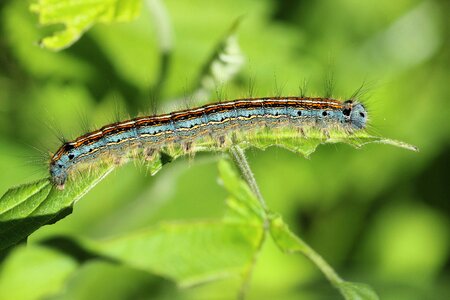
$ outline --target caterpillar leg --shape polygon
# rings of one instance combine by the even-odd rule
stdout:
[[[147,161],[152,161],[155,157],[157,152],[155,148],[145,148],[143,152],[144,158]]]
[[[328,129],[324,128],[322,130],[323,135],[325,136],[326,140],[328,140],[332,137],[330,137],[330,133]]]

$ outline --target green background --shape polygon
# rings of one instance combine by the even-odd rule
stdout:
[[[372,88],[363,99],[368,106],[371,131],[419,146],[419,153],[375,143],[357,150],[345,145],[322,145],[308,160],[278,148],[248,151],[247,156],[269,207],[281,213],[290,227],[319,253],[347,280],[369,283],[383,299],[444,299],[450,296],[450,208],[448,184],[450,111],[449,106],[449,30],[447,1],[369,1],[242,1],[171,1],[165,1],[172,25],[174,45],[166,81],[159,97],[154,100],[154,86],[160,67],[160,55],[152,16],[144,5],[138,19],[128,23],[97,24],[70,48],[57,53],[39,48],[36,41],[61,26],[39,27],[37,16],[30,12],[26,1],[1,1],[0,11],[0,195],[13,186],[46,176],[46,166],[36,161],[49,159],[45,153],[55,151],[60,144],[53,132],[60,131],[69,139],[84,133],[85,122],[92,129],[113,121],[118,110],[123,118],[151,112],[152,100],[163,110],[165,102],[184,96],[195,84],[203,66],[236,17],[244,16],[238,30],[239,44],[247,60],[241,72],[217,92],[225,99],[246,97],[253,81],[255,96],[284,95],[298,95],[300,86],[305,79],[309,81],[309,96],[320,96],[324,94],[323,82],[329,72],[333,72],[336,97],[346,98],[365,81]],[[147,176],[144,167],[132,163],[116,170],[76,205],[73,214],[53,225],[44,227],[29,237],[28,244],[34,244],[50,237],[65,235],[80,237],[105,238],[125,234],[166,220],[188,220],[219,217],[223,214],[226,192],[217,183],[217,155],[200,155],[193,160],[182,159],[166,166],[154,177]],[[53,298],[84,299],[99,297],[113,299],[225,299],[234,297],[239,287],[239,278],[231,278],[181,290],[173,287],[171,283],[138,270],[95,261],[83,265],[66,287],[66,294]],[[269,240],[259,258],[249,292],[249,299],[322,299],[339,297],[313,265],[302,257],[284,255]],[[40,260],[49,260],[61,254],[41,249],[20,260],[11,260],[24,249],[19,248],[2,259],[0,281]],[[54,258],[52,268],[28,275],[36,285],[54,284],[58,274],[74,266]],[[33,283],[14,286],[23,298],[34,298]],[[45,152],[42,156],[34,148]]]

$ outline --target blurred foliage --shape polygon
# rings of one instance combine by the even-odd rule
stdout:
[[[37,15],[29,11],[27,2],[9,0],[0,2],[0,171],[0,195],[12,186],[46,176],[46,167],[36,167],[34,147],[55,152],[59,142],[48,128],[60,128],[69,139],[85,131],[79,125],[91,121],[90,129],[108,122],[118,107],[132,115],[149,113],[151,98],[162,108],[166,102],[182,98],[195,88],[202,70],[223,35],[237,17],[245,15],[238,30],[240,47],[247,60],[237,78],[220,89],[221,98],[237,98],[249,95],[268,96],[281,89],[284,94],[297,95],[300,83],[306,78],[309,82],[309,94],[321,96],[323,74],[333,68],[337,96],[348,97],[364,80],[375,83],[368,101],[372,130],[420,146],[420,154],[380,145],[370,145],[358,151],[344,145],[321,147],[307,160],[279,148],[248,152],[250,163],[269,207],[281,214],[290,227],[328,261],[347,280],[369,283],[383,299],[446,299],[450,296],[449,217],[448,187],[450,158],[449,143],[449,50],[448,1],[382,1],[372,2],[350,0],[328,1],[242,1],[164,0],[173,32],[173,45],[162,90],[157,89],[163,62],[154,15],[143,5],[137,18],[129,23],[97,24],[68,49],[56,53],[38,47],[36,42],[62,28],[57,26],[39,27]],[[98,259],[93,253],[78,249],[77,256],[68,256],[48,244],[60,236],[81,239],[105,239],[147,228],[160,221],[217,218],[223,215],[225,193],[217,184],[216,155],[203,155],[192,160],[179,160],[168,165],[155,177],[145,176],[144,168],[128,165],[115,171],[78,203],[73,214],[54,225],[45,227],[30,236],[26,247],[20,245],[3,253],[0,271],[0,298],[35,299],[41,296],[77,299],[102,298],[116,299],[133,298],[168,299],[233,298],[240,285],[239,278],[231,278],[180,290],[167,280],[145,272]],[[269,240],[260,253],[249,291],[248,299],[323,299],[337,296],[310,262],[300,257],[283,255]]]
[[[114,0],[92,1],[80,1],[68,0],[64,1],[52,0],[37,0],[30,6],[30,10],[38,14],[40,24],[46,25],[63,24],[67,27],[64,30],[57,32],[52,36],[43,38],[40,42],[40,45],[51,50],[60,50],[69,46],[79,39],[81,35],[93,25],[98,22],[109,23],[116,21],[130,21],[136,17],[140,9],[140,1],[136,0]]]

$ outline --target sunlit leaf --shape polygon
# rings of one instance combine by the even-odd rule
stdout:
[[[0,250],[11,246],[24,239],[42,226],[51,223],[53,223],[71,213],[71,209],[72,205],[94,186],[107,174],[111,171],[111,168],[105,167],[94,172],[87,173],[75,183],[71,184],[65,189],[61,191],[55,188],[48,178],[33,183],[27,184],[9,190],[0,198]]]
[[[137,0],[46,0],[36,0],[30,6],[30,10],[38,14],[40,24],[45,25],[62,24],[66,27],[63,30],[56,32],[51,36],[43,38],[40,43],[43,47],[53,50],[60,50],[66,48],[74,43],[81,37],[83,33],[96,23],[107,23],[129,21],[135,18],[140,11],[141,1]]]
[[[261,213],[255,198],[248,187],[227,162],[223,160],[219,164],[219,169],[222,182],[231,195],[228,197],[226,213],[222,220],[171,222],[165,222],[145,230],[106,241],[90,241],[85,244],[95,252],[131,266],[174,279],[181,285],[188,285],[241,274],[251,261],[258,245],[263,232]]]
[[[262,231],[262,227],[249,224],[218,221],[200,221],[196,222],[186,222],[164,223],[144,231],[103,242],[90,242],[87,247],[98,253],[115,259],[128,265],[176,280],[180,285],[188,285],[240,274],[245,267],[250,262]]]

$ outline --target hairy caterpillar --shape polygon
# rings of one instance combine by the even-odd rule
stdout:
[[[353,100],[341,101],[328,98],[298,97],[274,97],[270,98],[260,98],[242,99],[206,105],[192,109],[177,111],[167,114],[137,118],[107,125],[102,128],[79,137],[73,141],[64,143],[52,157],[50,163],[50,173],[52,181],[58,188],[63,189],[69,174],[73,171],[102,160],[112,160],[118,163],[143,155],[147,160],[151,160],[161,148],[178,146],[188,153],[192,150],[194,145],[206,141],[213,141],[214,149],[225,149],[234,143],[241,141],[251,141],[250,137],[260,131],[270,131],[283,129],[296,130],[299,137],[307,138],[311,129],[321,131],[327,137],[330,130],[349,133],[366,128],[367,114],[365,107],[360,103]]]

